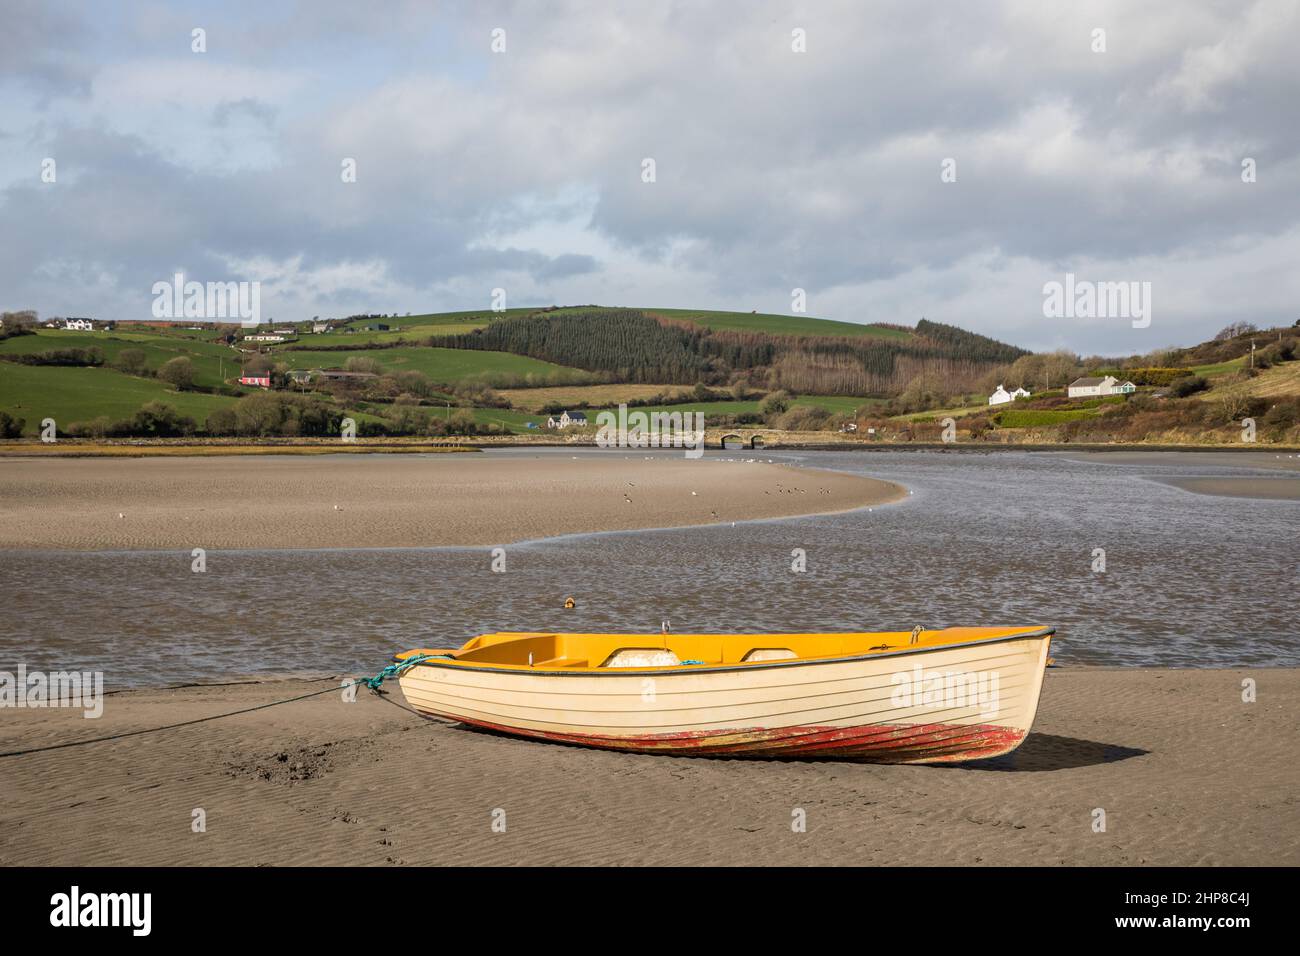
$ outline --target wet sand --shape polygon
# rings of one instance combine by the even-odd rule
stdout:
[[[1183,467],[1248,468],[1291,473],[1295,477],[1199,476],[1153,476],[1153,480],[1202,495],[1278,500],[1300,500],[1300,454],[1259,450],[1207,452],[1185,451],[1140,451],[1050,453],[1071,460],[1096,464],[1147,465],[1176,465]]]
[[[1300,865],[1300,765],[1293,759],[1300,702],[1300,670],[1137,670],[1049,669],[1034,731],[1017,752],[996,760],[954,767],[898,767],[826,762],[759,762],[617,754],[513,739],[418,717],[405,709],[396,687],[383,700],[363,692],[349,705],[336,689],[315,698],[166,732],[0,760],[0,864],[247,864],[922,864]],[[0,752],[106,735],[250,707],[332,686],[332,679],[125,692],[110,696],[98,721],[68,710],[0,710]],[[1241,682],[1247,676],[1258,682],[1258,703],[1242,703]],[[794,833],[789,825],[796,807],[807,812],[807,833]],[[206,813],[206,833],[192,833],[193,810]],[[505,811],[506,833],[492,831],[493,810]],[[1093,832],[1094,809],[1105,809],[1106,832]]]
[[[1300,478],[1197,477],[1187,478],[1160,478],[1161,482],[1192,492],[1205,495],[1278,500],[1300,500]]]
[[[897,500],[907,494],[898,484],[846,474],[756,462],[634,456],[576,459],[554,455],[497,457],[490,453],[471,455],[100,459],[0,458],[0,549],[134,550],[143,549],[292,549],[496,545],[571,533],[680,526],[844,511]]]
[[[1300,472],[1300,454],[1293,452],[1278,452],[1263,450],[1241,450],[1234,448],[1230,450],[1210,451],[1166,450],[1076,451],[1048,452],[1048,454],[1082,462],[1136,465],[1178,465],[1250,468]]]

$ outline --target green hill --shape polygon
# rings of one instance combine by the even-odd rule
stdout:
[[[202,387],[217,387],[224,377],[238,377],[238,365],[230,348],[220,343],[161,335],[151,329],[133,330],[128,328],[112,332],[79,332],[41,329],[32,335],[16,336],[0,340],[0,359],[5,355],[30,354],[65,348],[98,348],[103,352],[106,365],[113,365],[123,350],[136,349],[144,353],[146,366],[155,373],[166,361],[179,356],[189,357],[194,366],[196,384]],[[13,366],[7,363],[0,367],[0,374],[8,372]]]
[[[387,348],[330,350],[295,349],[271,352],[274,361],[282,362],[292,369],[310,369],[342,366],[349,358],[371,358],[390,371],[417,371],[439,385],[479,384],[501,387],[511,384],[557,385],[587,379],[581,370],[502,351],[469,351],[446,348],[403,346]]]
[[[231,410],[268,399],[262,389],[238,385],[244,362],[270,372],[283,401],[324,403],[336,417],[351,415],[369,428],[463,428],[468,423],[521,433],[546,419],[538,410],[557,402],[502,398],[491,389],[560,389],[578,407],[597,409],[628,401],[707,386],[717,398],[664,408],[702,411],[723,421],[763,419],[763,396],[776,390],[794,393],[785,406],[843,418],[866,403],[894,394],[917,372],[931,371],[951,381],[966,381],[996,363],[1012,361],[1024,351],[950,326],[923,321],[914,329],[823,320],[815,317],[684,309],[634,309],[578,306],[428,313],[404,316],[355,315],[325,333],[311,333],[312,322],[291,323],[298,335],[287,343],[247,344],[237,327],[121,323],[109,331],[79,332],[41,329],[15,334],[12,322],[0,332],[0,412],[25,420],[24,434],[36,434],[41,418],[55,418],[62,434],[70,423],[105,420],[124,428],[143,404],[160,402],[193,419],[201,432],[213,411],[230,428]],[[155,376],[164,363],[186,357],[193,367],[193,384],[179,391]],[[370,373],[348,379],[291,381],[289,371],[346,368]],[[134,364],[122,358],[129,350],[139,351]]]
[[[956,382],[969,381],[996,364],[1012,362],[1026,351],[960,329],[923,320],[914,332],[877,327],[853,326],[854,335],[833,334],[835,329],[849,324],[799,318],[780,326],[776,316],[747,316],[751,323],[761,318],[784,330],[780,334],[743,327],[736,313],[709,313],[728,317],[718,329],[676,316],[642,310],[590,308],[545,311],[501,318],[480,329],[429,338],[428,345],[452,349],[508,352],[550,362],[562,362],[624,382],[722,385],[740,375],[752,378],[761,373],[767,385],[820,394],[860,395],[899,389],[921,371],[932,371]],[[808,327],[804,323],[825,324],[818,334],[797,334],[789,330]]]
[[[201,424],[213,410],[234,404],[236,397],[192,392],[177,392],[160,381],[129,376],[108,368],[27,366],[5,363],[0,368],[0,410],[25,421],[24,435],[39,435],[41,420],[53,417],[59,432],[65,432],[70,425],[104,416],[113,419],[128,419],[145,403],[161,402]]]

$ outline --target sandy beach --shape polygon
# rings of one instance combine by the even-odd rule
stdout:
[[[1276,500],[1300,500],[1300,455],[1260,450],[1243,451],[1234,449],[1230,451],[1207,452],[1185,451],[1174,452],[1162,451],[1061,452],[1050,453],[1070,460],[1095,464],[1136,465],[1176,465],[1212,468],[1251,468],[1284,473],[1269,477],[1235,476],[1175,476],[1156,478],[1159,482],[1201,495]]]
[[[1300,669],[1208,670],[1050,668],[1033,733],[1017,752],[995,760],[954,767],[912,767],[823,762],[770,762],[627,755],[507,738],[415,716],[394,686],[383,699],[364,691],[345,704],[334,679],[134,691],[108,696],[102,719],[86,720],[77,711],[6,709],[0,722],[0,752],[119,733],[251,707],[329,688],[314,698],[169,731],[67,749],[0,758],[0,864],[249,864],[936,864],[1295,865],[1300,863],[1300,769],[1291,757],[1300,703]],[[1258,681],[1258,703],[1241,702],[1244,677]],[[807,833],[794,833],[790,824],[795,807],[807,811]],[[195,809],[205,812],[207,832],[191,832]],[[506,833],[492,831],[493,810],[505,811]],[[1106,811],[1106,832],[1092,831],[1095,808]]]
[[[1175,478],[1159,479],[1164,483],[1192,492],[1205,495],[1277,500],[1300,500],[1300,478],[1205,477],[1201,478]]]
[[[894,501],[907,494],[898,484],[852,475],[751,461],[699,460],[614,454],[598,460],[557,455],[497,457],[490,452],[472,455],[99,459],[14,458],[0,460],[0,549],[132,550],[139,549],[292,549],[495,545],[579,532],[667,527],[837,512]]]
[[[1103,464],[1134,465],[1160,465],[1172,462],[1197,466],[1256,468],[1300,473],[1300,454],[1259,449],[1255,450],[1246,445],[1247,451],[1236,448],[1215,451],[1140,449],[1105,451],[1057,451],[1045,453],[1075,461]]]

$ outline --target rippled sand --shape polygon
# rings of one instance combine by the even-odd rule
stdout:
[[[756,462],[614,455],[607,459],[494,457],[491,452],[477,455],[123,459],[0,459],[0,549],[130,550],[135,549],[275,549],[494,545],[571,533],[678,526],[834,512],[893,501],[907,494],[898,484],[858,476]]]
[[[1300,478],[1205,477],[1201,478],[1163,478],[1162,482],[1199,494],[1235,497],[1283,500],[1300,500]]]
[[[1199,451],[1179,449],[1159,450],[1073,451],[1052,452],[1047,454],[1071,460],[1105,464],[1161,465],[1259,468],[1263,469],[1300,472],[1300,454],[1293,451],[1269,451],[1246,446],[1246,449],[1235,447],[1213,451]]]
[[[951,767],[906,767],[823,762],[765,762],[618,754],[515,739],[419,718],[403,708],[400,692],[343,703],[335,679],[135,691],[109,696],[102,719],[86,721],[76,711],[11,709],[0,712],[0,752],[118,733],[243,709],[328,688],[320,697],[161,733],[0,760],[0,865],[612,864],[1231,865],[1300,865],[1300,765],[1293,757],[1300,670],[1063,669],[1049,669],[1034,730],[1018,751],[996,760]],[[1258,682],[1258,703],[1243,703],[1240,684],[1247,676]],[[190,831],[195,808],[206,813],[206,833]],[[806,833],[790,828],[796,808],[806,811]],[[493,810],[505,811],[506,832],[493,831]],[[1093,831],[1098,809],[1105,812],[1105,832]]]

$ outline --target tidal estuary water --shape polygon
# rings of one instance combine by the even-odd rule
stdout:
[[[1262,474],[1253,468],[1161,456],[1156,463],[1130,464],[1019,452],[709,452],[709,457],[753,457],[897,480],[914,492],[902,503],[837,515],[670,530],[587,534],[507,546],[506,573],[492,573],[489,548],[297,551],[210,551],[207,574],[190,573],[188,556],[169,552],[0,552],[0,586],[8,604],[0,620],[0,668],[103,670],[108,687],[230,680],[255,676],[376,672],[401,648],[457,646],[477,633],[494,630],[657,631],[665,618],[676,631],[904,630],[921,625],[1052,624],[1058,629],[1052,652],[1061,664],[1205,667],[1299,665],[1300,502],[1211,496],[1183,490],[1160,479]],[[792,572],[793,549],[806,551],[806,573]]]

